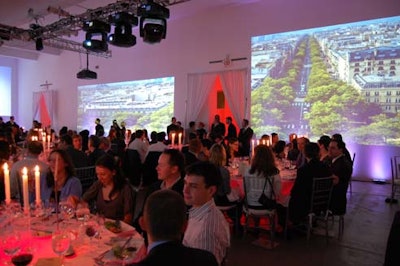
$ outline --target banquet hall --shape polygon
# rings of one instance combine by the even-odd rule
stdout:
[[[286,1],[272,0],[175,0],[163,1],[169,9],[165,36],[159,42],[151,43],[144,41],[140,33],[140,23],[131,30],[136,37],[136,44],[131,47],[125,47],[109,44],[107,52],[86,52],[66,42],[58,48],[45,38],[40,48],[39,35],[28,41],[17,34],[10,37],[7,32],[14,27],[21,29],[33,29],[37,26],[51,25],[67,17],[61,10],[75,16],[100,7],[106,7],[117,2],[109,0],[37,1],[34,6],[31,1],[6,1],[0,2],[0,63],[1,77],[7,77],[7,81],[1,80],[0,97],[3,103],[0,114],[5,122],[13,115],[20,126],[29,129],[33,120],[42,118],[40,112],[42,102],[46,104],[48,124],[57,132],[63,127],[75,130],[88,129],[91,135],[95,133],[95,118],[90,111],[89,104],[101,106],[101,96],[96,103],[90,103],[91,89],[100,88],[109,92],[108,97],[117,98],[113,93],[114,86],[123,87],[126,82],[158,79],[165,87],[149,82],[140,86],[140,94],[126,90],[116,96],[133,101],[143,98],[143,102],[151,102],[154,92],[169,88],[173,91],[168,96],[171,104],[167,119],[160,122],[166,130],[172,116],[176,117],[186,129],[190,121],[203,121],[208,131],[216,113],[224,117],[232,116],[238,129],[243,118],[252,121],[254,102],[252,92],[257,81],[254,77],[257,63],[254,54],[258,47],[252,47],[258,36],[273,39],[273,34],[393,17],[400,15],[400,2],[392,0],[290,0]],[[336,254],[330,250],[326,256],[316,252],[306,257],[300,257],[305,261],[316,259],[315,265],[379,265],[383,263],[386,240],[397,204],[389,205],[383,201],[390,195],[392,179],[391,158],[400,154],[399,142],[388,143],[385,131],[378,126],[374,130],[374,135],[381,135],[384,143],[360,144],[344,135],[351,154],[357,154],[353,175],[353,193],[349,198],[350,214],[350,225],[346,224],[346,230],[354,229],[353,233],[346,231],[345,242],[333,244],[333,251],[344,255],[340,264],[334,261]],[[243,260],[241,252],[235,252],[243,249],[254,257],[262,255],[265,260],[280,261],[287,254],[257,249],[240,239],[234,239],[230,265],[244,265],[236,261]],[[68,36],[57,32],[60,37],[82,44],[86,37],[85,30],[76,31],[67,25]],[[123,120],[99,108],[95,114],[100,116],[107,134],[114,119]],[[367,240],[360,236],[370,231],[357,232],[359,225],[376,231],[368,248],[362,244]],[[77,74],[86,68],[96,73],[97,79],[77,79]],[[396,54],[394,58],[396,71],[394,78],[398,79],[400,55]],[[351,252],[359,252],[360,261],[351,261]],[[302,265],[299,261],[288,259],[284,265]],[[352,223],[352,219],[361,216],[366,224]],[[368,216],[383,215],[380,220],[369,221]],[[263,108],[260,113],[275,114],[270,108]],[[131,125],[127,119],[127,127],[136,130],[140,123]],[[293,251],[294,246],[282,244],[287,252]],[[269,126],[264,133],[269,134],[277,130]],[[362,123],[353,123],[352,128],[357,129]],[[143,113],[155,109],[145,106]],[[88,97],[89,102],[82,102],[82,96]],[[374,37],[363,35],[364,40]],[[398,34],[398,29],[388,33]],[[400,91],[398,84],[393,90]],[[394,129],[398,128],[394,121]]]

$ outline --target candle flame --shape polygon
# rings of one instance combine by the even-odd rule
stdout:
[[[36,173],[37,172],[38,172],[40,168],[39,167],[37,164],[34,169]]]
[[[8,164],[6,163],[3,164],[3,169],[6,170],[8,170]]]
[[[25,166],[22,170],[22,174],[25,175],[27,175],[28,171],[26,167]]]

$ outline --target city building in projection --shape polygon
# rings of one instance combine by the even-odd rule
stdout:
[[[252,53],[251,71],[252,75],[252,126],[258,130],[257,135],[278,131],[284,138],[293,132],[298,134],[316,138],[323,134],[331,134],[340,132],[348,139],[360,144],[400,145],[400,16],[283,33],[252,37],[251,43]],[[259,110],[269,110],[264,112]]]
[[[78,87],[78,121],[77,126],[78,132],[87,128],[93,135],[95,125],[94,120],[99,117],[107,133],[114,119],[118,123],[125,122],[127,129],[133,130],[146,128],[148,132],[165,130],[173,114],[174,96],[174,77],[161,78],[121,82],[104,84],[88,85]]]

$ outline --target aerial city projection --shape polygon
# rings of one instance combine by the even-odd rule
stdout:
[[[251,125],[258,137],[266,133],[277,132],[285,139],[291,133],[317,138],[324,134],[340,133],[348,140],[355,143],[371,145],[400,145],[400,16],[394,17],[276,34],[252,37],[252,61],[251,65],[252,89]]]
[[[95,130],[95,119],[99,117],[107,135],[113,120],[117,120],[117,124],[125,123],[127,129],[135,130],[145,128],[149,130],[160,131],[165,129],[169,123],[173,113],[174,97],[174,77],[167,77],[154,79],[102,84],[82,86],[78,86],[78,121],[77,125],[78,131],[86,129],[93,134]]]

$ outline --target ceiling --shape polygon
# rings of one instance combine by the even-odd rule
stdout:
[[[46,26],[56,22],[63,18],[58,15],[47,12],[49,7],[63,10],[74,16],[82,14],[91,9],[101,8],[118,1],[108,0],[16,0],[1,0],[0,5],[0,26],[11,27],[15,27],[28,30],[30,29],[30,24],[37,24],[41,26]],[[195,14],[204,10],[218,6],[243,4],[255,2],[260,0],[161,0],[169,2],[168,8],[171,10],[171,19],[177,19]],[[44,45],[45,48],[41,51],[36,51],[34,40],[29,40],[13,39],[9,41],[3,39],[0,49],[0,55],[25,58],[30,59],[36,59],[41,52],[53,54],[60,54],[63,48],[60,49]],[[129,1],[136,2],[140,0],[122,0],[126,2]],[[73,40],[73,37],[64,37]],[[159,3],[159,0],[154,1]]]

